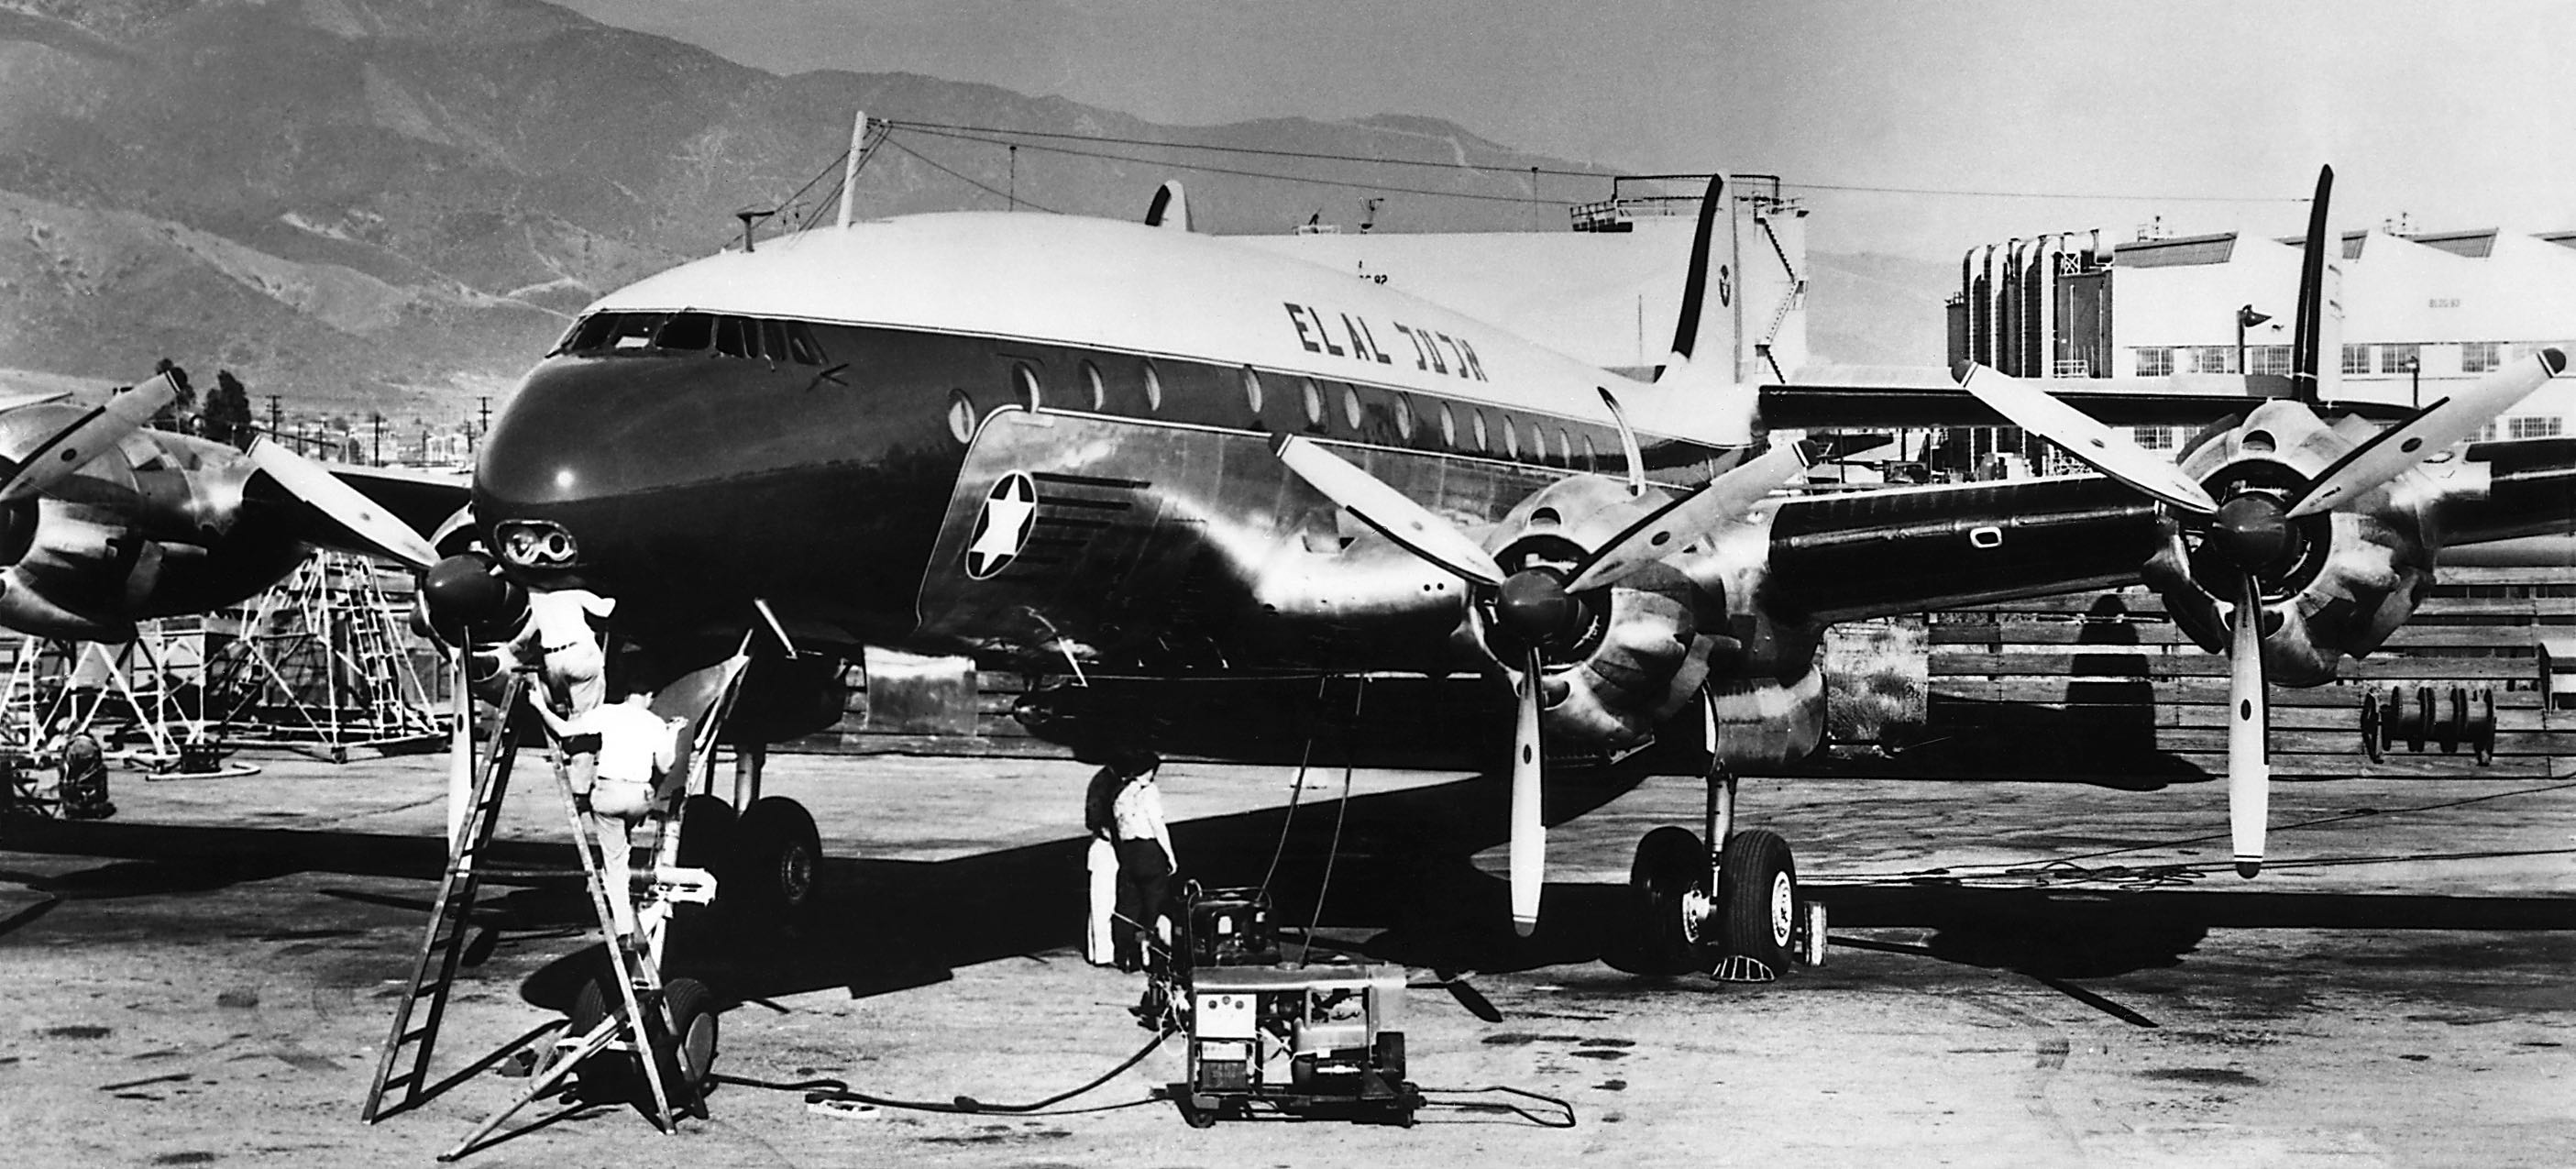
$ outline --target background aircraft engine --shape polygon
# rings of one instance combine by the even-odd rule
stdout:
[[[2367,424],[2349,421],[2350,431],[2326,425],[2302,406],[2268,402],[2234,428],[2214,427],[2185,452],[2179,467],[2224,502],[2215,516],[2196,523],[2167,522],[2173,539],[2143,570],[2146,581],[2162,595],[2176,624],[2208,652],[2227,653],[2231,635],[2228,614],[2241,579],[2258,581],[2263,599],[2263,657],[2266,675],[2283,684],[2309,687],[2333,680],[2340,656],[2374,651],[2408,619],[2433,582],[2434,552],[2420,494],[2408,491],[2413,475],[2374,487],[2334,510],[2289,520],[2285,514],[2303,489],[2374,432]]]

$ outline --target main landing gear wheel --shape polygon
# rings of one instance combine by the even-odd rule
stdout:
[[[1786,839],[1767,829],[1752,829],[1734,835],[1724,848],[1718,893],[1719,935],[1724,953],[1760,962],[1775,976],[1788,968],[1800,913],[1793,855]]]
[[[796,801],[780,797],[763,797],[744,811],[734,829],[734,847],[729,868],[718,891],[739,910],[762,916],[785,917],[808,909],[813,902],[820,872],[821,852],[818,829],[809,813]]]
[[[1640,968],[1645,973],[1675,974],[1706,968],[1702,940],[1712,903],[1708,888],[1708,857],[1698,835],[1684,827],[1666,826],[1654,829],[1639,841],[1632,867],[1633,932]]]

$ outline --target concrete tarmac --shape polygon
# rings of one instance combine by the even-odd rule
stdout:
[[[1634,840],[1654,825],[1697,821],[1697,780],[1562,777],[1553,784],[1546,918],[1536,938],[1512,938],[1500,879],[1506,783],[1497,777],[1361,770],[1340,818],[1341,776],[1176,762],[1163,778],[1184,868],[1215,885],[1272,882],[1280,916],[1337,948],[1464,976],[1504,1017],[1482,1023],[1437,988],[1413,992],[1407,1024],[1413,1080],[1437,1090],[1414,1129],[1261,1120],[1194,1130],[1148,1092],[1182,1074],[1176,1042],[1063,1109],[1044,1114],[819,1113],[790,1084],[825,1080],[904,1100],[1033,1101],[1099,1076],[1148,1039],[1127,1014],[1140,981],[1080,960],[1079,798],[1089,769],[1071,762],[778,757],[768,787],[813,809],[831,855],[823,904],[790,938],[754,938],[703,927],[679,939],[675,968],[704,977],[728,1005],[712,1116],[665,1138],[629,1109],[539,1102],[465,1164],[487,1166],[1182,1166],[1633,1165],[2576,1166],[2576,786],[2364,779],[2275,785],[2271,868],[2251,883],[2229,872],[2221,784],[2124,791],[2069,784],[1748,779],[1742,817],[1790,838],[1811,893],[1833,908],[1830,963],[1760,987],[1625,972],[1617,923]],[[442,761],[429,757],[335,766],[270,755],[252,777],[152,782],[119,771],[112,822],[0,824],[0,1155],[7,1165],[427,1165],[527,1083],[485,1071],[372,1128],[357,1117],[442,864]],[[486,887],[481,937],[439,1041],[441,1075],[519,1049],[557,1017],[599,956],[577,886],[539,881]],[[569,865],[560,802],[531,765],[502,826],[508,861]],[[1496,1084],[1566,1100],[1575,1126],[1544,1128],[1535,1100],[1472,1090]]]

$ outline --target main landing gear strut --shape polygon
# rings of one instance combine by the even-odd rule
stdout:
[[[1701,833],[1677,826],[1658,827],[1640,839],[1630,875],[1639,953],[1644,969],[1657,973],[1707,972],[1722,982],[1769,982],[1792,964],[1822,965],[1826,946],[1825,906],[1799,898],[1793,851],[1783,837],[1767,829],[1734,830],[1737,777],[1722,764],[1713,762],[1707,778],[1706,808]]]

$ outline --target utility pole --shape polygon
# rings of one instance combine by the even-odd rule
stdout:
[[[1016,167],[1017,147],[1015,143],[1008,146],[1009,155],[1008,186],[1007,198],[1009,210],[1016,211]]]
[[[275,436],[281,434],[281,396],[277,394],[267,394],[270,405],[269,413],[270,417],[269,434]]]
[[[371,418],[373,438],[372,443],[372,465],[379,467],[383,466],[382,453],[382,439],[385,419],[381,412],[371,412]]]

